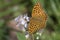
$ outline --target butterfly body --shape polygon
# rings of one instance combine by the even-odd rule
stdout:
[[[32,18],[31,16],[30,21],[28,27],[28,31],[31,35],[32,34],[40,30],[41,29],[45,28],[46,24],[47,16],[46,14],[39,3],[38,3],[33,7],[32,14]]]

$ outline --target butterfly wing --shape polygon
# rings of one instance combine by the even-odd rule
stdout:
[[[37,3],[34,7],[32,11],[32,16],[29,23],[28,27],[28,31],[31,35],[32,34],[39,30],[40,29],[44,28],[46,24],[47,16],[46,14],[39,3]]]
[[[40,3],[37,3],[33,8],[32,13],[32,17],[40,18],[45,19],[47,19],[47,15],[44,11]]]
[[[28,30],[30,34],[32,34],[39,30],[40,29],[44,28],[46,23],[44,21],[33,18],[32,19],[31,17],[30,22],[28,26]]]

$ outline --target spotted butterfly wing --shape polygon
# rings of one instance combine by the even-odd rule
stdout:
[[[45,13],[40,4],[41,3],[37,3],[33,8],[32,12],[32,16],[28,25],[28,30],[29,34],[32,34],[40,30],[41,29],[45,28],[47,17],[46,13]]]

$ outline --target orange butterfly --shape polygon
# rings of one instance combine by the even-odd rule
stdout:
[[[32,16],[28,25],[28,30],[29,34],[32,34],[40,30],[41,29],[45,28],[46,25],[47,15],[42,8],[43,7],[39,4],[41,3],[37,3],[33,8],[32,12]]]

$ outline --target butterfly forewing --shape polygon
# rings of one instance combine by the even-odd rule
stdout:
[[[40,3],[37,3],[33,8],[32,13],[32,17],[36,17],[39,18],[40,17],[45,19],[46,17],[47,19],[47,16],[42,7]]]

